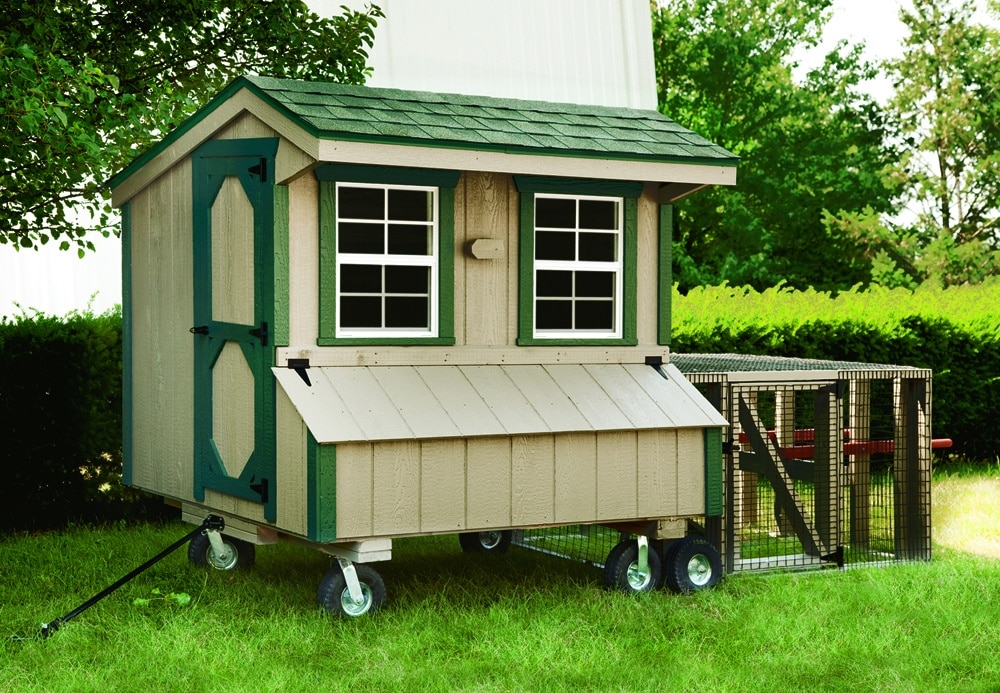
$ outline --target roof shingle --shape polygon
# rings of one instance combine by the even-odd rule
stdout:
[[[519,153],[573,153],[628,160],[637,159],[734,166],[738,157],[655,111],[496,98],[492,97],[419,92],[264,77],[240,78],[255,92],[292,116],[320,138],[372,141],[391,136],[395,142],[411,140],[414,145],[425,146],[432,138],[438,146],[478,147],[485,150],[498,148]]]

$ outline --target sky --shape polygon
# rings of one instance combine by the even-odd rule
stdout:
[[[91,309],[98,313],[109,309],[121,301],[121,260],[120,241],[113,237],[107,239],[93,238],[97,251],[80,260],[75,251],[60,252],[51,244],[39,251],[15,251],[10,245],[0,245],[0,316],[39,310],[50,315],[61,315],[74,310]],[[826,52],[841,38],[853,42],[865,41],[867,56],[874,61],[898,56],[905,28],[898,19],[899,0],[835,0],[831,18],[825,28],[823,43],[813,52],[798,56],[803,70],[818,63]],[[319,11],[335,11],[344,0],[308,0],[308,4]],[[983,22],[998,23],[986,11],[986,0],[977,0],[978,18]],[[872,94],[883,100],[890,90],[887,82],[872,85]]]

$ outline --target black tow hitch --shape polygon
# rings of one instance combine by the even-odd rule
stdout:
[[[96,604],[109,595],[172,553],[202,532],[207,530],[222,531],[226,527],[223,518],[209,514],[202,524],[138,567],[83,603],[68,613],[42,625],[41,630],[37,637],[44,639],[49,637],[63,625]],[[21,638],[15,637],[15,640],[23,640],[31,638]]]

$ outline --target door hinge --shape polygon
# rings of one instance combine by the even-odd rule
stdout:
[[[260,496],[260,502],[266,504],[269,500],[269,484],[268,479],[262,478],[259,483],[255,484],[253,482],[255,478],[254,476],[249,484],[249,488]]]
[[[262,322],[259,328],[250,329],[249,334],[259,339],[261,343],[261,345],[266,347],[268,344],[268,322]]]
[[[267,182],[267,158],[261,158],[258,164],[249,168],[248,172],[259,177],[262,182]]]

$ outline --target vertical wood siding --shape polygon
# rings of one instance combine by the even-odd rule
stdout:
[[[337,446],[336,519],[338,541],[373,537],[443,533],[534,525],[585,523],[700,515],[704,509],[704,437],[701,429],[656,430],[341,444]]]

